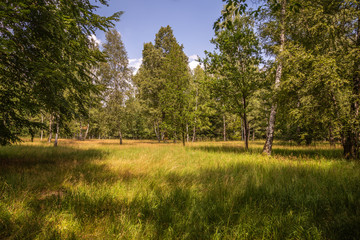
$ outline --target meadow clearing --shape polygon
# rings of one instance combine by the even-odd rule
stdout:
[[[342,160],[342,148],[331,148],[325,143],[307,147],[275,143],[273,157],[261,155],[263,141],[251,142],[249,152],[244,151],[243,142],[210,142],[190,143],[185,147],[180,144],[125,140],[121,147],[116,140],[90,140],[84,141],[60,140],[57,149],[48,143],[37,140],[33,143],[29,142],[0,148],[0,239],[360,239],[360,163]]]

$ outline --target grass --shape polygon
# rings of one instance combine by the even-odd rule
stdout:
[[[150,141],[126,141],[120,147],[117,140],[101,140],[81,141],[61,140],[60,147],[55,148],[44,142],[24,143],[19,145],[0,148],[0,239],[360,239],[360,163],[343,161],[340,148],[331,148],[324,144],[308,147],[275,145],[273,158],[261,154],[262,142],[251,143],[249,152],[245,152],[240,142],[213,142],[188,144],[185,148],[178,144],[160,144]]]

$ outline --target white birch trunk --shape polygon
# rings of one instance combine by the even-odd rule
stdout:
[[[281,55],[284,50],[285,40],[285,24],[286,4],[286,0],[283,0],[281,3],[280,28],[281,26],[280,37],[280,46],[279,53],[280,57],[278,57],[278,65],[276,70],[275,83],[275,89],[274,87],[275,95],[278,90],[280,86],[281,79],[282,73],[282,62]],[[269,155],[271,155],[274,136],[275,125],[275,121],[277,108],[277,104],[276,99],[273,99],[273,103],[271,109],[269,120],[268,129],[267,127],[266,141],[263,150],[263,152]]]

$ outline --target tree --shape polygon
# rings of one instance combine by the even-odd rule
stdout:
[[[176,43],[174,43],[168,53],[164,60],[163,67],[163,72],[162,76],[164,80],[164,88],[160,94],[160,101],[164,114],[164,122],[166,129],[173,132],[174,139],[176,142],[177,133],[181,133],[183,145],[185,145],[185,139],[186,127],[188,116],[188,95],[187,90],[189,86],[190,76],[187,57],[183,51],[183,47]]]
[[[125,126],[125,108],[126,94],[131,84],[130,77],[131,79],[131,72],[128,66],[128,60],[126,51],[119,32],[118,33],[114,28],[106,33],[106,43],[103,45],[106,62],[101,63],[99,73],[101,82],[105,87],[103,94],[105,100],[107,117],[108,123],[112,129],[116,128],[119,135],[120,144],[122,144],[123,131]]]
[[[143,60],[139,70],[134,78],[134,82],[137,87],[138,95],[140,99],[142,104],[145,108],[144,110],[152,121],[153,126],[156,137],[160,143],[161,139],[161,132],[160,127],[163,117],[160,102],[160,93],[164,87],[163,79],[161,77],[162,55],[161,50],[157,48],[151,43],[144,43],[144,48],[142,52]]]
[[[155,44],[149,43],[144,44],[143,55],[143,62],[139,70],[134,79],[142,103],[146,106],[146,110],[153,121],[155,135],[159,141],[165,138],[165,133],[172,133],[176,141],[176,133],[180,131],[183,135],[186,124],[185,120],[187,111],[184,109],[187,105],[186,92],[190,77],[189,70],[187,63],[188,59],[183,52],[183,47],[178,44],[170,26],[165,27],[161,27],[155,38]]]
[[[286,7],[286,0],[281,0],[279,4],[271,4],[270,6],[273,10],[273,14],[277,17],[277,21],[279,30],[279,41],[278,39],[279,48],[276,53],[277,58],[276,61],[277,62],[275,79],[274,90],[274,96],[272,104],[270,113],[269,122],[266,133],[266,140],[263,148],[263,152],[269,155],[271,155],[274,136],[275,124],[276,112],[278,107],[277,102],[276,95],[279,90],[281,81],[283,64],[282,55],[285,45],[285,33],[286,27],[285,29]],[[279,14],[275,14],[277,13],[277,9],[281,9]]]
[[[91,48],[88,36],[94,33],[96,29],[104,30],[112,26],[114,21],[118,20],[121,13],[119,12],[110,17],[101,17],[93,12],[96,7],[87,0],[61,1],[54,2],[49,0],[37,1],[23,0],[11,1],[5,0],[0,3],[0,31],[1,37],[0,64],[0,144],[5,145],[19,140],[18,135],[20,129],[34,124],[25,117],[32,114],[39,113],[41,109],[52,114],[59,115],[62,120],[74,118],[76,110],[86,115],[86,105],[89,99],[89,93],[94,91],[90,69],[97,61],[101,60],[101,55],[98,51]],[[106,4],[106,0],[101,0],[101,4]]]
[[[245,148],[248,149],[249,134],[248,109],[250,98],[259,87],[260,73],[258,66],[260,62],[260,54],[259,42],[257,37],[253,30],[252,21],[250,15],[239,15],[234,12],[231,16],[231,27],[227,28],[220,27],[216,33],[216,37],[211,42],[215,44],[217,52],[211,53],[207,53],[207,57],[204,61],[208,72],[217,76],[214,80],[216,81],[215,87],[227,110],[240,116],[243,121],[245,137]]]

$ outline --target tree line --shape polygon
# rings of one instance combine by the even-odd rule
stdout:
[[[124,138],[182,142],[205,140],[243,140],[246,150],[251,139],[264,139],[264,153],[271,154],[274,139],[309,145],[316,141],[328,141],[333,147],[337,142],[343,146],[345,159],[359,159],[360,41],[360,3],[356,0],[341,1],[337,0],[262,0],[256,9],[249,8],[244,0],[227,0],[219,18],[214,24],[215,37],[211,40],[216,50],[206,53],[199,66],[191,70],[182,46],[176,39],[170,26],[162,27],[155,36],[154,42],[143,43],[142,63],[135,75],[130,67],[125,47],[118,32],[112,28],[120,16],[121,11],[108,18],[93,14],[95,7],[87,1],[43,1],[10,1],[0,4],[2,14],[0,24],[2,46],[1,50],[0,137],[2,145],[16,142],[23,135],[47,137],[50,142],[52,135],[79,139],[96,138],[118,138],[121,145]],[[100,47],[88,37],[97,29],[106,31],[106,42]]]

